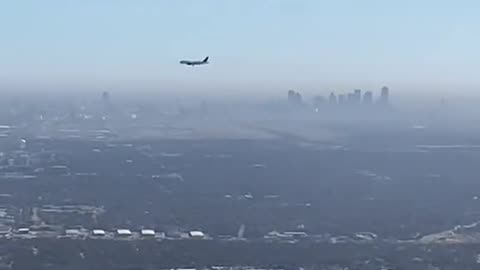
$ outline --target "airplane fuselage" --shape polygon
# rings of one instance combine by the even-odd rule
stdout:
[[[190,66],[200,65],[209,64],[208,59],[208,57],[207,57],[202,61],[194,61],[186,60],[182,60],[178,63],[183,64]]]

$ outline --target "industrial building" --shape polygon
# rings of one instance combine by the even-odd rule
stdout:
[[[128,237],[132,235],[132,232],[130,230],[126,229],[117,229],[116,233],[117,233],[118,236],[124,237]]]
[[[203,239],[205,238],[205,234],[201,231],[191,231],[190,230],[189,235],[191,238],[199,239]]]
[[[98,229],[94,229],[92,232],[93,235],[96,236],[105,236],[106,232],[104,230]]]
[[[149,229],[142,229],[141,231],[141,235],[145,237],[154,237],[156,234],[157,233],[153,230]]]
[[[17,231],[18,234],[28,234],[30,231],[30,229],[25,227],[26,228],[19,228]]]

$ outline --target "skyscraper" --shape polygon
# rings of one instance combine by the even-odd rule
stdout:
[[[383,104],[387,104],[389,101],[389,88],[385,86],[383,88],[382,86],[380,98],[379,102]]]
[[[363,104],[372,104],[373,102],[373,93],[370,91],[366,91],[363,96],[363,101],[362,99]]]
[[[294,90],[290,90],[287,92],[287,96],[288,102],[292,102],[295,98],[295,92]]]
[[[362,98],[361,91],[360,89],[355,89],[354,92],[354,97],[353,99],[355,100],[352,100],[356,103],[360,103]]]
[[[110,93],[108,91],[104,91],[102,94],[102,101],[105,103],[109,103],[110,101]]]
[[[111,110],[112,105],[110,99],[110,93],[108,91],[104,91],[102,94],[101,101],[102,99],[103,112],[105,113],[109,113]]]
[[[346,103],[346,98],[344,94],[339,94],[338,97],[338,104],[342,105]]]
[[[302,97],[300,93],[298,91],[295,95],[295,100],[297,104],[301,104],[302,102]]]
[[[302,97],[300,93],[293,90],[289,90],[287,94],[287,99],[289,104],[298,105],[300,105],[302,102]]]

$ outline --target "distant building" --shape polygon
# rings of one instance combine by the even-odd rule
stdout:
[[[201,239],[205,238],[205,234],[203,232],[199,231],[190,231],[189,234],[190,237],[193,238],[197,239]]]
[[[302,97],[300,93],[293,90],[289,90],[287,94],[287,99],[289,104],[296,105],[300,105],[302,102]]]
[[[389,88],[385,86],[383,88],[382,86],[380,98],[379,102],[383,104],[387,104],[389,101]]]
[[[354,93],[354,102],[356,103],[360,103],[362,98],[362,93],[361,89],[355,89],[353,95]]]
[[[148,229],[142,229],[141,231],[141,235],[145,237],[152,237],[156,235],[156,232],[154,230]]]
[[[302,102],[302,97],[300,93],[298,91],[295,96],[295,99],[298,104],[301,104]]]
[[[295,98],[296,92],[293,90],[289,90],[287,93],[287,99],[290,104],[291,101],[292,103]]]
[[[346,96],[344,94],[340,94],[339,96],[338,94],[338,104],[342,105],[346,103]]]
[[[106,232],[104,230],[98,229],[94,229],[92,232],[93,236],[99,236],[97,237],[104,236],[105,236]]]
[[[363,96],[363,98],[362,102],[365,104],[372,104],[373,102],[373,93],[370,91],[366,91]]]
[[[132,235],[132,232],[130,230],[126,229],[118,229],[116,232],[118,236],[123,237],[128,237]]]
[[[110,111],[112,108],[110,93],[108,91],[104,91],[101,98],[102,100],[103,110],[106,112]]]
[[[81,231],[77,229],[66,229],[65,231],[65,235],[69,236],[70,237],[77,237],[81,235]]]
[[[336,105],[337,103],[337,99],[336,95],[332,92],[331,94],[330,92],[329,99],[329,104],[332,105]]]
[[[108,91],[104,91],[102,94],[102,102],[103,102],[107,104],[110,102],[110,93]]]
[[[18,234],[29,234],[30,230],[30,229],[25,227],[23,228],[19,228],[17,231]]]

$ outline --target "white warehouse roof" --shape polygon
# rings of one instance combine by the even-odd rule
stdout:
[[[190,231],[189,234],[191,237],[201,238],[205,237],[204,233],[200,231]]]
[[[30,229],[28,228],[20,228],[16,231],[18,231],[18,233],[29,233],[30,231]]]
[[[150,229],[142,229],[141,232],[142,235],[145,236],[155,236],[155,231]]]
[[[118,229],[117,232],[118,235],[127,236],[132,235],[132,232],[130,230],[126,229]]]
[[[94,229],[93,231],[93,235],[100,236],[101,236],[105,235],[105,231],[100,229]]]

